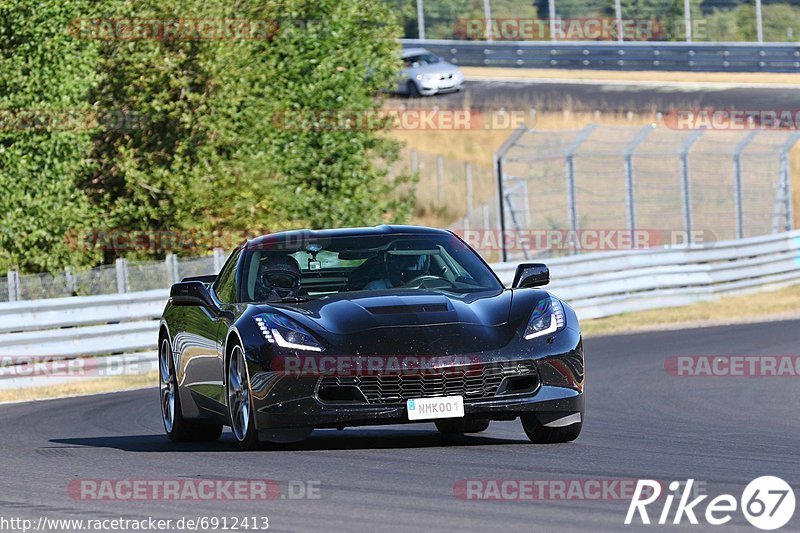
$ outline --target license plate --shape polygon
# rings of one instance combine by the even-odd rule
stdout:
[[[407,410],[409,420],[421,420],[464,417],[464,401],[462,396],[450,396],[446,397],[412,399],[407,400]]]

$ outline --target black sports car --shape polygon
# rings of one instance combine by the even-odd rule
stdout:
[[[188,278],[174,285],[160,324],[159,351],[162,414],[166,432],[173,441],[218,439],[225,424],[230,426],[237,442],[245,449],[257,448],[260,442],[289,442],[304,439],[313,429],[430,421],[444,434],[483,432],[492,420],[512,420],[519,417],[530,440],[542,443],[572,441],[580,434],[584,413],[584,360],[580,329],[573,309],[538,286],[549,283],[548,269],[542,264],[519,264],[512,289],[506,289],[481,257],[456,235],[444,230],[406,226],[381,226],[373,228],[283,232],[253,239],[234,250],[217,276]]]

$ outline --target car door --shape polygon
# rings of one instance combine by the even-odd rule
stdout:
[[[210,309],[199,307],[191,307],[184,316],[183,333],[185,337],[182,351],[185,359],[183,388],[191,392],[192,401],[200,412],[198,416],[203,416],[202,411],[225,417],[225,405],[223,343],[229,322],[225,317],[230,314],[230,307],[233,301],[236,271],[241,250],[236,250],[228,259],[210,290],[211,295],[217,304],[219,309]]]

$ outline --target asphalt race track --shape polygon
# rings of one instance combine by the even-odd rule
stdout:
[[[424,108],[436,105],[458,108],[468,106],[481,109],[536,109],[540,111],[560,111],[566,107],[576,111],[629,112],[647,112],[703,108],[749,110],[800,109],[800,93],[796,86],[778,87],[737,87],[732,84],[690,84],[657,86],[652,84],[628,85],[617,83],[573,83],[551,80],[545,83],[506,81],[467,81],[461,92],[411,100],[407,98],[393,98],[390,104],[395,106],[404,104]]]
[[[738,499],[748,481],[763,475],[778,475],[796,487],[800,484],[800,389],[797,377],[675,377],[664,371],[664,359],[671,355],[797,354],[799,321],[783,322],[593,338],[587,340],[587,422],[578,442],[546,446],[528,444],[518,422],[494,423],[483,435],[447,441],[438,435],[432,424],[318,431],[305,443],[251,453],[237,452],[229,432],[218,442],[206,445],[171,445],[163,434],[156,389],[89,397],[0,406],[3,492],[0,496],[0,517],[140,518],[151,517],[176,519],[182,516],[269,516],[270,529],[281,531],[510,531],[621,530],[629,501],[465,501],[454,496],[454,485],[465,479],[517,479],[558,480],[617,479],[702,480],[711,497],[728,492]],[[319,481],[319,499],[277,499],[270,501],[88,501],[70,497],[67,488],[71,480],[88,479],[279,479],[283,491],[288,480]],[[739,512],[721,531],[754,531]],[[640,525],[629,530],[677,530],[676,526],[646,528]],[[786,529],[799,529],[800,520],[797,513]],[[661,506],[650,512],[654,520],[660,515]]]

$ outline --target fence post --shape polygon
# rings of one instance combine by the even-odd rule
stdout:
[[[465,165],[465,173],[467,214],[471,214],[473,207],[473,197],[472,174],[472,170],[471,165],[468,161]]]
[[[68,289],[71,295],[76,295],[77,290],[75,278],[71,271],[71,270],[68,266],[64,271],[66,283]]]
[[[412,173],[416,173],[419,171],[419,167],[417,150],[415,149],[411,149],[410,153],[410,157],[411,169]]]
[[[763,33],[762,10],[762,4],[761,0],[755,0],[755,4],[757,33],[757,41],[759,44],[763,44]]]
[[[512,147],[527,130],[527,126],[523,124],[518,127],[495,153],[493,159],[494,163],[493,167],[498,188],[497,200],[498,202],[498,228],[500,232],[499,238],[501,251],[500,258],[503,262],[507,261],[507,252],[505,240],[505,219],[504,208],[503,171],[502,162],[503,158]]]
[[[20,288],[19,275],[18,271],[10,271],[7,273],[8,293],[8,299],[10,302],[19,301],[20,299]]]
[[[225,260],[224,251],[220,248],[214,248],[213,253],[213,265],[214,271],[217,275],[219,273],[224,265]]]
[[[128,276],[127,261],[122,258],[117,258],[115,265],[116,274],[117,292],[120,293],[127,293],[129,288],[128,283]]]
[[[556,20],[555,0],[548,0],[548,7],[549,25],[551,43],[557,41]],[[559,25],[560,28],[560,22]]]
[[[425,26],[424,9],[423,0],[416,0],[417,13],[418,25],[418,38],[421,40],[425,40]]]
[[[626,201],[628,225],[632,238],[636,229],[635,218],[635,204],[634,181],[634,175],[632,167],[632,157],[635,150],[646,138],[655,126],[653,125],[647,125],[642,127],[628,145],[624,153],[624,168],[626,191]]]
[[[444,207],[445,194],[444,191],[444,160],[442,156],[437,156],[437,172],[438,194],[438,207],[440,208]]]
[[[572,231],[577,232],[578,228],[578,218],[576,200],[576,192],[574,170],[574,156],[577,149],[588,137],[597,126],[594,124],[588,124],[567,147],[565,153],[568,210],[570,227]],[[570,254],[575,254],[574,241],[571,240],[570,250]]]
[[[165,260],[165,267],[169,281],[170,285],[174,284],[180,281],[180,276],[179,274],[177,257],[175,254],[171,253],[166,255]]]
[[[686,35],[685,38],[686,42],[692,42],[692,18],[691,13],[690,0],[684,0],[684,19],[685,31]]]
[[[692,146],[705,131],[701,129],[694,132],[685,140],[681,147],[680,154],[680,166],[683,201],[684,221],[687,243],[689,245],[693,244],[692,231],[692,217],[691,194],[688,160],[688,155]]]
[[[492,26],[491,4],[491,0],[484,0],[484,17],[486,21],[486,41],[493,41]]]
[[[791,181],[791,172],[788,154],[793,147],[800,139],[800,133],[794,132],[788,139],[781,148],[780,155],[780,177],[779,194],[784,203],[783,210],[785,214],[784,231],[790,231],[794,225],[793,214],[794,210],[793,207]],[[780,223],[776,218],[773,223],[773,232],[780,231]],[[776,209],[775,217],[778,214]]]
[[[741,163],[740,158],[742,152],[748,144],[750,144],[757,134],[759,130],[753,130],[746,135],[737,145],[734,150],[733,157],[734,197],[735,205],[736,227],[736,238],[740,239],[744,238],[743,190],[741,172]]]

